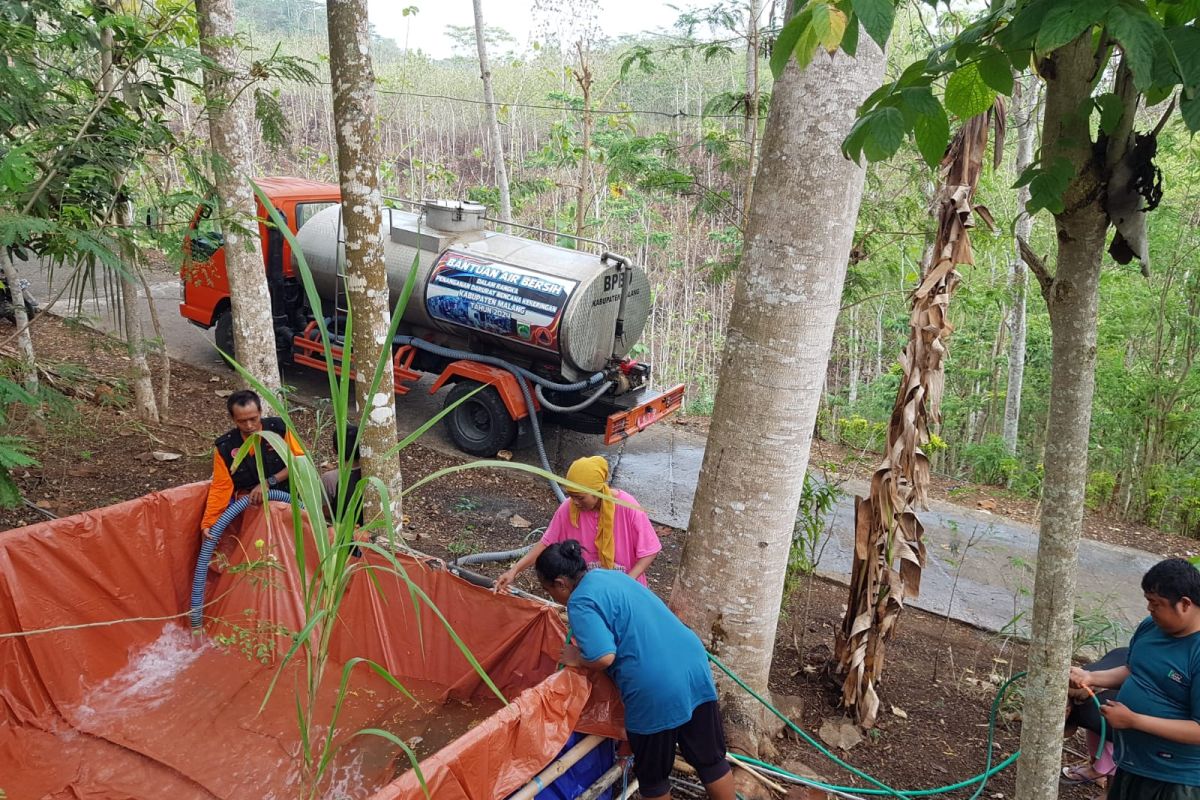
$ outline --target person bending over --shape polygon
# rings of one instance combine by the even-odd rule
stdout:
[[[614,503],[610,498],[616,498],[632,506],[637,506],[636,500],[627,492],[612,489],[608,484],[609,466],[602,456],[579,458],[573,462],[566,475],[567,480],[586,487],[601,496],[568,490],[567,499],[558,508],[541,540],[511,568],[499,576],[495,585],[495,591],[503,591],[551,545],[569,540],[578,541],[588,565],[621,570],[643,585],[647,585],[645,572],[663,547],[646,513],[640,509]]]
[[[1159,562],[1146,573],[1141,584],[1150,614],[1138,627],[1130,642],[1126,663],[1107,670],[1089,671],[1073,666],[1069,674],[1072,686],[1091,689],[1120,689],[1116,699],[1106,701],[1101,709],[1108,725],[1116,731],[1116,770],[1109,783],[1108,800],[1200,800],[1200,609],[1196,604],[1200,596],[1200,572],[1187,560],[1175,558]]]
[[[253,502],[263,499],[257,464],[260,459],[268,487],[289,492],[288,471],[285,458],[266,445],[261,455],[253,449],[235,470],[233,464],[237,454],[247,438],[260,431],[270,431],[282,437],[295,457],[304,455],[303,449],[287,429],[285,422],[280,417],[263,417],[261,398],[250,389],[233,392],[227,399],[227,409],[235,427],[215,440],[213,458],[213,475],[201,524],[202,535],[209,538],[211,529],[233,499],[248,494]]]
[[[677,744],[687,762],[695,769],[711,800],[734,800],[735,793],[716,690],[702,642],[651,590],[617,570],[589,569],[578,541],[570,540],[550,545],[538,557],[534,566],[543,589],[558,602],[566,605],[574,643],[565,645],[562,658],[564,665],[609,673],[619,691],[625,708],[625,726],[634,758],[634,768],[644,800],[670,800],[670,778]]]

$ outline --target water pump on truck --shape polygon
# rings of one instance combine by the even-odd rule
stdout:
[[[455,445],[471,455],[490,456],[512,445],[530,422],[530,410],[578,431],[604,434],[604,444],[618,443],[682,407],[683,385],[648,397],[649,367],[628,357],[642,334],[650,312],[650,287],[644,271],[625,258],[608,252],[597,255],[485,229],[485,206],[466,202],[433,200],[417,205],[414,211],[385,208],[382,225],[391,302],[395,303],[416,260],[418,277],[394,344],[395,392],[404,396],[423,375],[434,375],[431,394],[452,383],[446,405],[471,394],[446,417],[445,424]],[[259,205],[259,233],[271,297],[277,350],[282,366],[296,364],[325,370],[324,349],[327,345],[339,370],[346,305],[340,199],[338,186],[293,178],[263,178],[257,183],[287,221],[308,264],[323,308],[309,309],[290,246]],[[233,355],[231,306],[221,236],[210,226],[211,204],[198,207],[183,246],[181,315],[202,328],[214,328],[217,346]],[[335,341],[323,344],[313,314],[322,314]]]

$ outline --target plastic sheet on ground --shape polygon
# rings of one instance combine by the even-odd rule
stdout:
[[[303,658],[279,671],[280,658],[305,622],[290,508],[281,504],[249,509],[225,537],[236,536],[224,574],[209,573],[204,636],[193,635],[187,624],[190,585],[199,547],[198,529],[207,484],[193,484],[77,516],[0,533],[0,786],[10,799],[282,798],[303,796],[296,696],[307,680]],[[385,667],[417,697],[416,705],[361,664],[354,669],[333,740],[341,746],[317,796],[397,800],[425,796],[401,749],[382,737],[351,735],[362,728],[382,728],[428,752],[420,764],[430,795],[438,800],[480,800],[507,796],[551,761],[574,731],[620,736],[621,708],[609,680],[554,668],[566,632],[556,612],[543,604],[490,593],[413,558],[399,560],[510,701],[504,707],[479,678],[430,607],[414,603],[407,585],[373,553],[359,562],[332,632],[331,661],[310,728],[315,740],[325,733],[345,661],[366,657]],[[317,559],[310,539],[305,551],[311,569]]]

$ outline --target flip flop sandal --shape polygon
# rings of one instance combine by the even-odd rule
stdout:
[[[1069,785],[1100,784],[1105,780],[1106,776],[1100,775],[1093,777],[1088,776],[1085,772],[1089,767],[1086,765],[1070,765],[1062,768],[1061,772],[1060,781]]]

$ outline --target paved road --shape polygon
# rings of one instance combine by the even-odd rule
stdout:
[[[915,606],[995,631],[1011,626],[1026,627],[1031,598],[1037,543],[1036,533],[1024,524],[983,512],[935,502],[930,511],[920,515],[926,530],[928,562]],[[555,469],[562,470],[579,455],[602,452],[614,465],[613,481],[635,494],[655,521],[686,529],[705,439],[676,425],[657,425],[619,446],[605,448],[594,438],[547,426],[546,445]],[[1080,591],[1077,602],[1081,610],[1101,611],[1129,629],[1146,614],[1139,586],[1141,574],[1159,558],[1141,551],[1097,542],[1085,542],[1080,555]],[[163,324],[167,348],[175,359],[203,368],[225,369],[213,347],[211,334],[187,323],[178,315],[179,280],[170,274],[157,274],[152,277],[151,292]],[[853,523],[851,492],[866,493],[866,485],[848,481],[841,487],[847,491],[835,509],[831,537],[818,566],[819,574],[845,583],[850,569]],[[413,430],[439,410],[442,400],[418,389],[398,403],[399,428],[403,434]],[[68,308],[61,300],[55,311],[62,314],[81,314],[94,326],[109,333],[116,327],[107,303],[102,299],[89,299],[80,310]],[[285,379],[310,400],[323,397],[325,376],[299,369]],[[52,296],[45,276],[28,266],[23,270],[39,300]],[[456,452],[439,427],[427,433],[422,443],[449,452]],[[515,455],[531,463],[537,458],[531,447]],[[142,303],[145,328],[150,331],[148,313]]]

